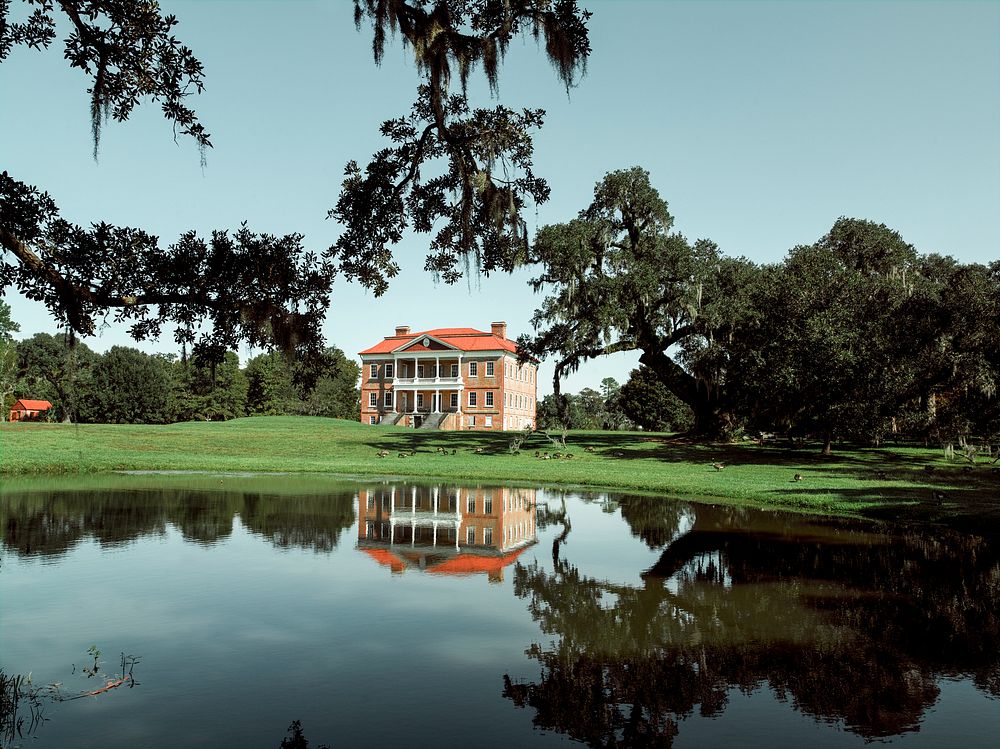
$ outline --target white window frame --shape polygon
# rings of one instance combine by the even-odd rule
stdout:
[[[459,405],[459,394],[457,391],[451,393],[450,402],[450,407],[457,409]]]
[[[384,391],[384,406],[391,407],[393,406],[393,392],[395,391],[389,390]]]
[[[378,402],[377,398],[378,398],[377,392],[373,391],[369,391],[369,408],[378,408]]]
[[[467,420],[467,424],[470,428],[475,426],[475,416],[473,415],[469,415]]]
[[[378,366],[375,362],[370,365],[370,379],[377,379],[378,375]]]
[[[394,379],[394,363],[386,363],[384,366],[384,379]]]
[[[485,372],[486,377],[494,377],[495,374],[494,363],[493,361],[487,361],[486,364],[486,374]]]
[[[485,419],[485,426],[489,428],[492,428],[492,416],[486,416]]]
[[[493,537],[493,529],[490,527],[485,527],[483,530],[483,544],[486,546],[492,546]]]
[[[494,391],[486,391],[485,396],[485,407],[494,407]]]
[[[468,514],[475,514],[475,508],[476,504],[475,495],[467,497],[467,510],[466,510]]]
[[[417,392],[417,409],[423,408],[424,400],[424,394],[421,392]]]
[[[374,415],[370,415],[372,416],[369,416],[369,425],[374,425],[377,423],[376,419],[378,418]]]
[[[422,363],[418,363],[417,368],[417,377],[419,378],[423,378],[424,376],[424,366]]]
[[[468,407],[473,408],[478,407],[477,402],[477,391],[470,390],[468,394]]]
[[[476,526],[468,526],[466,530],[466,545],[475,545],[475,538]]]
[[[451,378],[455,378],[459,377],[459,365],[456,363],[451,365]]]
[[[469,377],[478,377],[478,362],[474,361],[470,361],[468,367]]]

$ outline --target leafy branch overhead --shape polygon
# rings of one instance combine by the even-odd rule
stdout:
[[[0,0],[0,62],[5,60],[13,46],[22,45],[35,49],[47,49],[56,38],[56,10],[61,10],[72,27],[64,42],[64,56],[71,67],[81,69],[90,79],[91,117],[94,153],[97,159],[102,124],[110,117],[119,122],[127,120],[136,106],[145,98],[159,103],[166,119],[173,124],[174,133],[193,137],[201,149],[211,147],[209,135],[185,100],[190,93],[201,93],[204,87],[203,64],[171,33],[178,22],[174,15],[162,15],[156,2],[137,3],[130,0],[22,0],[33,9],[25,21],[9,22],[10,0]]]
[[[527,200],[539,204],[549,199],[548,185],[532,173],[532,130],[542,126],[544,111],[523,109],[520,113],[507,107],[470,109],[466,92],[470,73],[481,64],[492,92],[499,90],[498,68],[513,37],[528,32],[545,45],[546,55],[568,88],[585,69],[590,50],[586,23],[591,14],[579,8],[575,0],[355,0],[355,21],[359,28],[367,21],[372,24],[374,61],[382,62],[387,36],[398,34],[413,55],[424,82],[409,115],[384,122],[380,131],[393,144],[376,153],[364,170],[354,160],[347,165],[339,199],[329,215],[344,224],[344,232],[329,252],[349,280],[354,278],[381,295],[400,268],[391,251],[408,228],[425,235],[435,231],[424,266],[451,284],[472,264],[480,271],[510,270],[527,260],[528,236],[522,212]],[[422,172],[441,166],[429,177]],[[451,85],[456,74],[460,86]]]
[[[234,232],[215,231],[209,239],[188,231],[166,250],[160,246],[157,238],[139,229],[101,223],[85,228],[62,219],[52,198],[2,172],[0,176],[0,245],[19,262],[0,262],[0,286],[16,286],[26,297],[44,303],[54,316],[79,334],[94,335],[99,318],[113,311],[116,321],[128,323],[135,340],[158,337],[164,324],[174,323],[177,343],[192,343],[199,352],[216,359],[242,341],[258,347],[275,343],[287,350],[312,351],[321,337],[320,327],[329,302],[333,272],[331,265],[303,247],[301,235],[274,236],[254,233],[245,226]],[[213,330],[198,333],[207,321]]]

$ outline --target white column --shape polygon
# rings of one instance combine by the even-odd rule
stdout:
[[[416,414],[417,408],[417,391],[415,388],[413,391],[413,401],[411,405],[412,412]]]
[[[435,382],[440,381],[440,357],[436,355],[435,360]]]
[[[394,513],[395,509],[395,486],[392,486],[390,492],[390,504],[391,508],[390,513]]]
[[[416,499],[417,489],[415,485],[412,487],[411,498],[411,512],[415,514],[416,508]]]

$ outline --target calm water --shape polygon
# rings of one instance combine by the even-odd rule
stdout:
[[[299,720],[311,747],[556,745],[577,741],[594,746],[857,746],[873,740],[907,746],[997,747],[1000,734],[1000,545],[994,540],[936,529],[838,522],[648,498],[506,487],[413,484],[403,481],[336,482],[318,477],[124,476],[41,484],[7,482],[0,499],[3,563],[0,569],[0,664],[7,673],[32,673],[35,685],[59,682],[62,698],[90,692],[121,674],[121,654],[138,656],[131,680],[99,695],[61,701],[43,698],[44,721],[28,738],[6,737],[7,744],[40,747],[278,747],[292,720]],[[101,652],[95,676],[87,650],[95,644]]]

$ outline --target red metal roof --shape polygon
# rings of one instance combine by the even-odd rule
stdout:
[[[52,408],[52,404],[46,400],[18,399],[14,404],[11,410],[25,410],[40,411]]]
[[[389,353],[422,336],[430,336],[456,348],[461,351],[472,351],[505,350],[516,354],[517,350],[515,342],[505,338],[499,338],[491,333],[469,328],[440,328],[399,336],[388,336],[384,340],[369,348],[358,353],[363,354],[374,354]],[[422,347],[412,347],[412,351],[427,350]]]
[[[494,556],[482,556],[464,553],[433,566],[426,568],[429,573],[452,575],[467,575],[479,573],[486,573],[499,571],[514,561],[526,549],[523,548],[515,552],[498,557]]]

